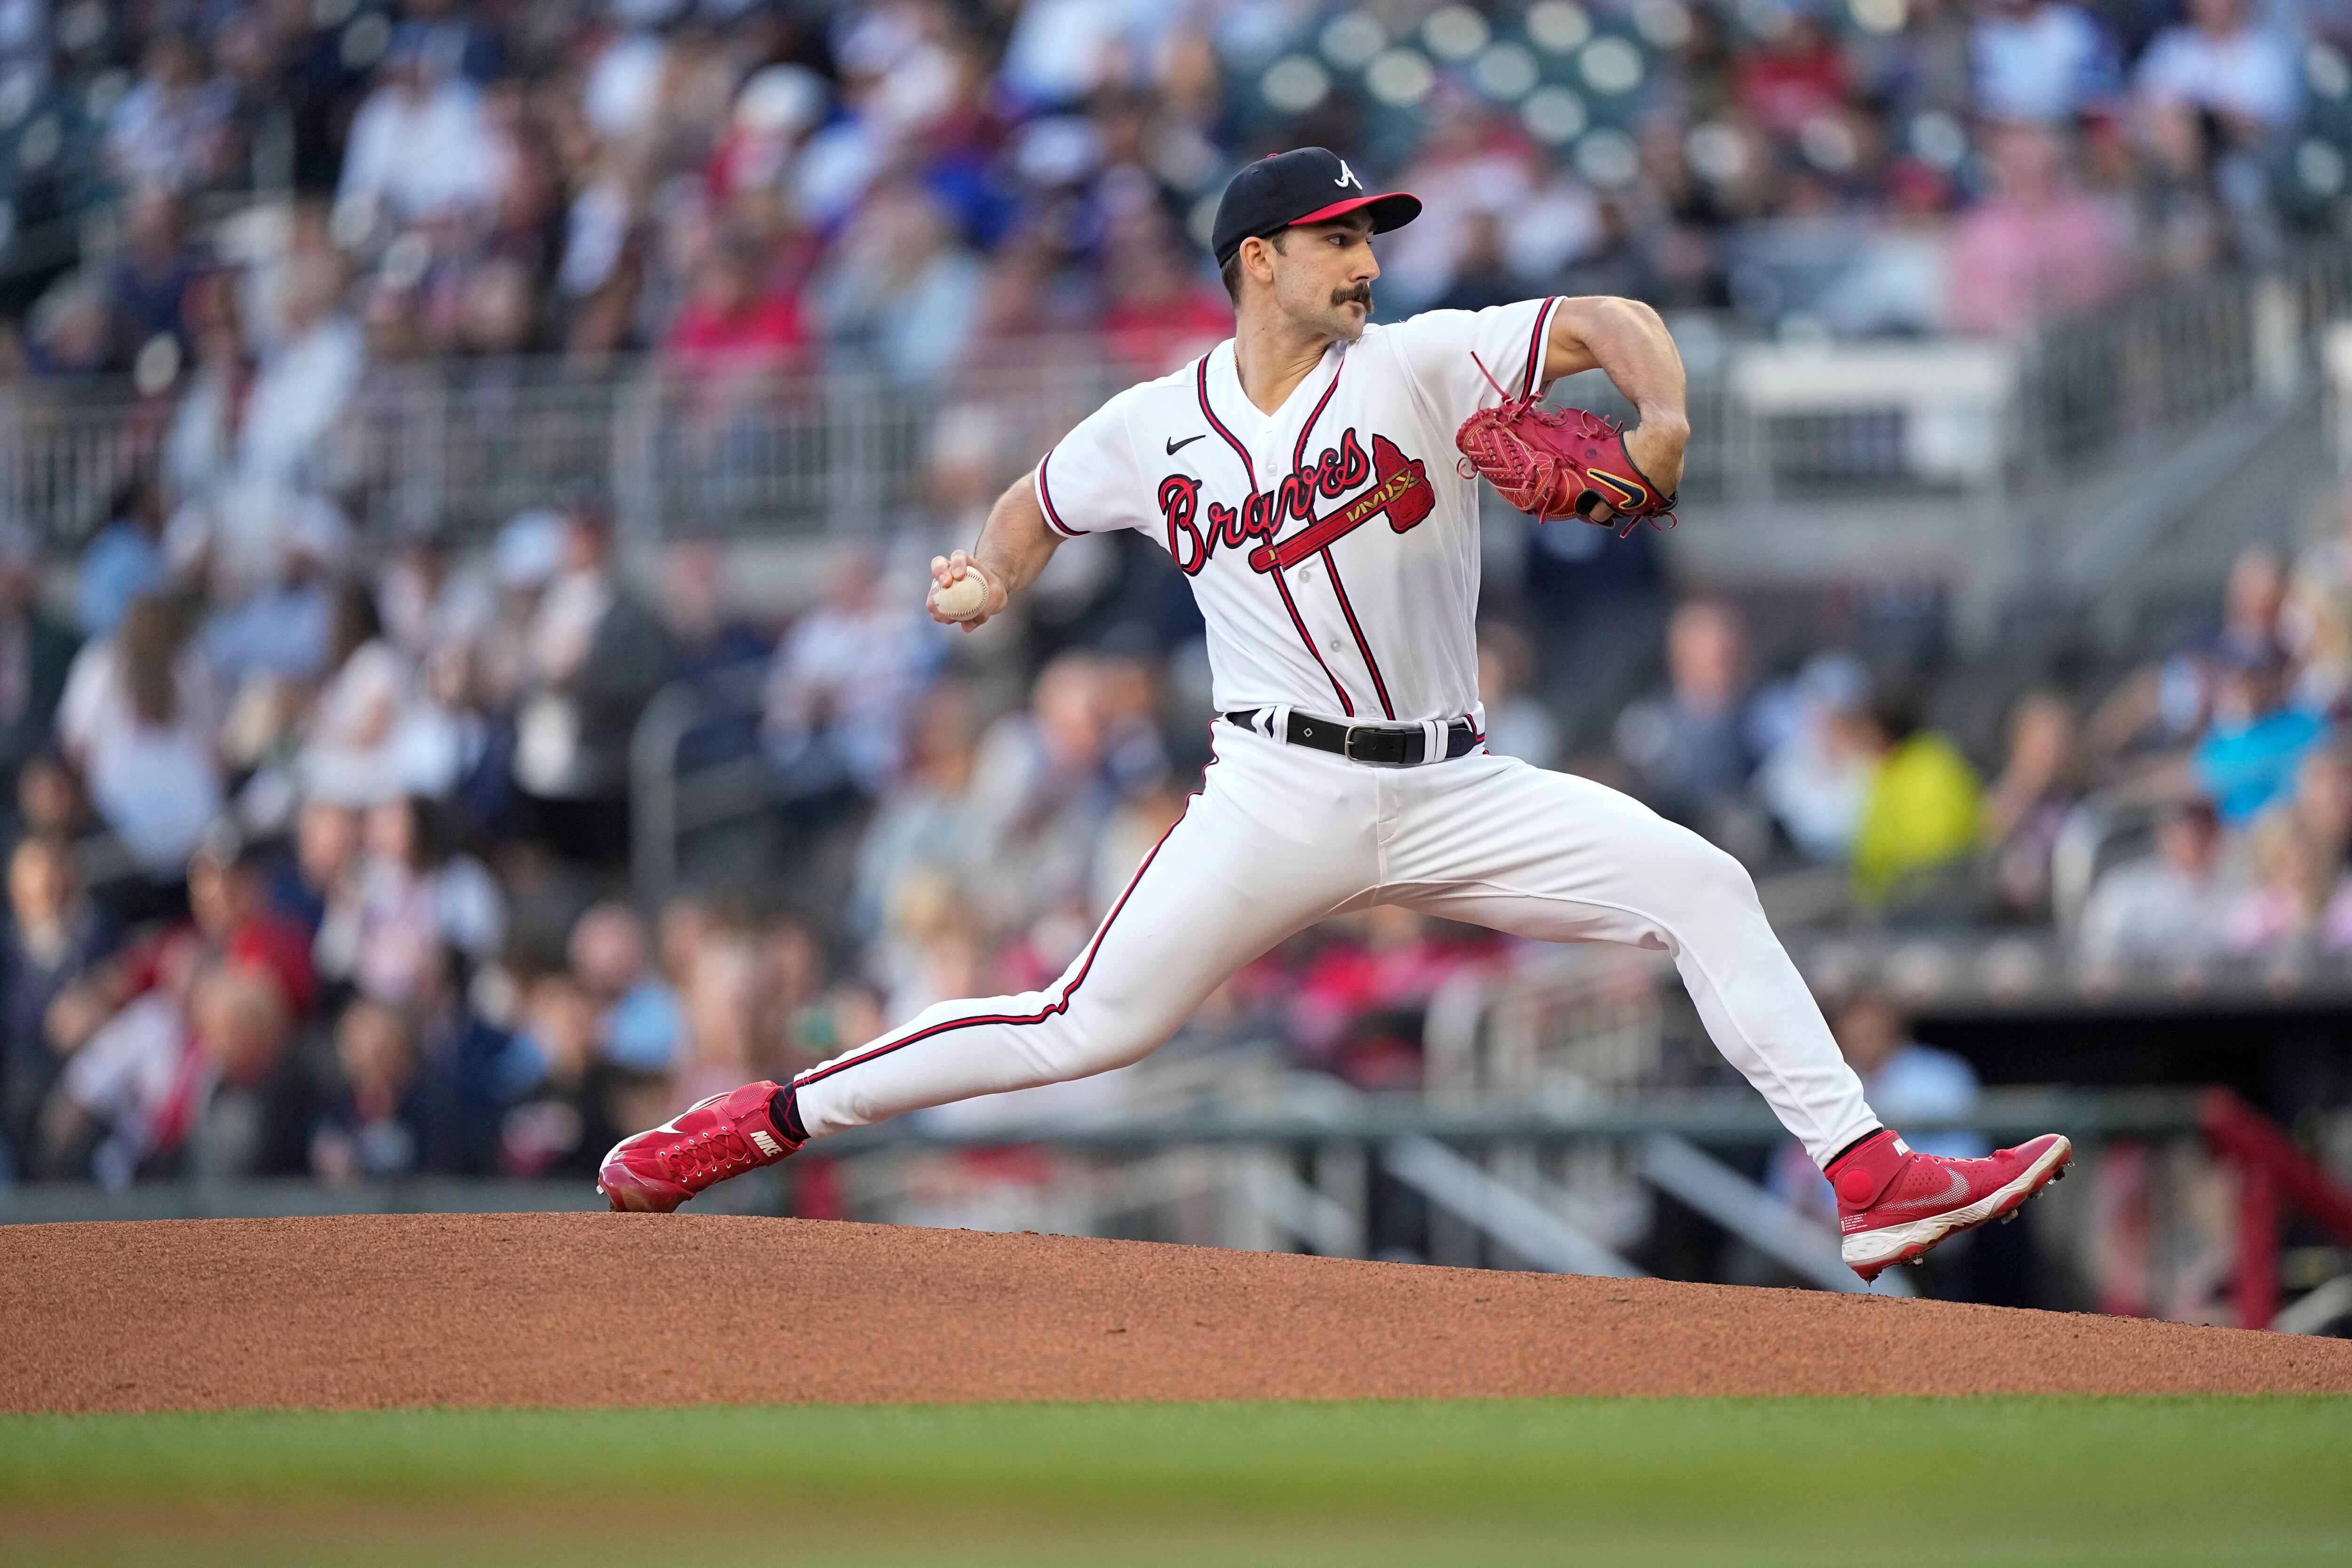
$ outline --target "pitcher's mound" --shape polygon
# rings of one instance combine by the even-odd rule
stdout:
[[[15,1350],[0,1362],[0,1409],[101,1411],[277,1406],[520,1405],[1678,1394],[2352,1392],[2352,1343],[2115,1319],[1804,1292],[1387,1265],[1149,1244],[787,1220],[683,1215],[415,1215],[0,1227],[0,1315]]]

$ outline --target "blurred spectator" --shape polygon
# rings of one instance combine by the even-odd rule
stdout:
[[[20,1173],[33,1151],[39,1110],[54,1087],[61,1065],[48,1037],[46,1016],[63,988],[83,978],[113,947],[112,922],[79,889],[68,847],[57,838],[36,835],[21,839],[8,860],[9,921],[0,938],[0,1147],[7,1151],[11,1167]]]
[[[81,1178],[115,1189],[126,1184],[152,1156],[175,1152],[185,1136],[201,1076],[201,1061],[182,1012],[194,974],[192,963],[173,976],[169,985],[138,996],[82,1037],[58,1040],[66,1060],[55,1090],[41,1109],[32,1170],[48,1179]]]
[[[211,952],[247,971],[268,976],[277,985],[282,1004],[293,1017],[308,1014],[317,998],[317,980],[306,931],[275,910],[267,894],[271,860],[261,846],[245,840],[226,826],[217,826],[188,863],[190,909],[195,930]]]
[[[828,338],[837,346],[862,349],[896,382],[917,388],[936,380],[958,363],[976,316],[983,274],[980,261],[956,245],[947,216],[919,185],[891,184],[872,191],[839,243],[830,271],[816,286],[814,306]]]
[[[625,858],[628,841],[625,796],[629,742],[639,716],[664,679],[669,660],[667,638],[656,618],[612,573],[610,524],[595,502],[577,501],[564,525],[562,570],[541,595],[522,647],[524,691],[517,716],[514,782],[530,800],[541,835],[572,858],[602,864]]]
[[[2285,702],[2285,671],[2283,660],[2273,649],[2237,654],[2221,668],[2211,723],[2189,754],[2189,772],[2197,788],[2214,805],[2226,826],[2242,826],[2288,789],[2302,757],[2326,736],[2324,720]]]
[[[369,997],[394,1005],[410,1004],[445,944],[478,962],[494,954],[504,937],[506,916],[503,895],[480,863],[458,852],[447,809],[420,796],[398,796],[373,805],[365,813],[362,856],[352,873],[330,888],[316,945],[320,967],[331,977],[349,980]]]
[[[783,776],[786,795],[812,799],[846,787],[868,795],[878,792],[898,771],[908,710],[933,673],[941,649],[939,629],[923,615],[919,598],[884,591],[876,555],[861,546],[839,546],[829,565],[825,602],[802,617],[782,640],[771,665],[765,704],[764,728],[770,758]]]
[[[114,341],[111,358],[116,367],[131,372],[137,391],[149,395],[171,384],[188,354],[184,311],[189,289],[202,270],[200,258],[184,237],[178,203],[165,186],[147,184],[133,190],[123,205],[126,227],[124,249],[113,265],[108,281],[109,310]]]
[[[139,78],[114,105],[104,132],[104,158],[114,177],[127,186],[151,183],[173,190],[194,189],[208,182],[215,172],[220,130],[232,102],[226,84],[208,78],[203,55],[189,38],[168,31],[156,36],[147,48]]]
[[[290,1021],[282,992],[268,973],[234,963],[213,968],[199,978],[190,996],[189,1016],[196,1076],[182,1163],[184,1173],[197,1179],[296,1174],[308,1170],[307,1137],[315,1113],[315,1093],[301,1066],[288,1052]]]
[[[678,313],[665,347],[669,363],[679,372],[725,389],[739,379],[773,371],[786,363],[806,337],[796,296],[774,288],[761,276],[761,257],[746,237],[728,233],[716,240],[697,271],[693,289]]]
[[[604,1057],[624,1069],[646,1073],[666,1071],[675,1065],[687,1027],[678,998],[658,972],[647,967],[645,927],[633,910],[615,901],[593,905],[573,926],[568,945],[572,977],[601,1012],[599,1033]]]
[[[1706,832],[1717,828],[1721,816],[1738,804],[1756,763],[1749,726],[1748,663],[1745,623],[1732,605],[1717,600],[1693,600],[1677,607],[1668,626],[1666,647],[1668,689],[1629,706],[1615,724],[1617,754],[1633,770],[1642,796],[1664,815]]]
[[[1153,377],[1176,370],[1233,334],[1234,316],[1231,301],[1186,264],[1187,250],[1162,221],[1135,226],[1138,231],[1119,246],[1109,266],[1101,326],[1106,349],[1128,372],[1139,377]]]
[[[1866,902],[1876,903],[1932,889],[1937,873],[1962,860],[1979,847],[1984,826],[1980,784],[1970,764],[1945,736],[1921,729],[1912,694],[1897,686],[1881,692],[1859,725],[1860,748],[1877,762],[1854,845],[1853,865],[1855,891]]]
[[[509,152],[495,139],[473,85],[454,71],[456,62],[427,47],[427,29],[409,22],[395,28],[379,66],[379,83],[352,121],[336,200],[339,225],[344,234],[365,235],[379,222],[401,225],[420,219],[463,217],[490,205]]]
[[[491,1174],[497,1167],[502,1118],[509,1100],[525,1089],[537,1073],[537,1064],[509,1033],[484,1018],[468,994],[467,968],[454,949],[444,946],[422,968],[411,1006],[403,1011],[415,1028],[423,1101],[424,1168],[437,1174]]]
[[[281,494],[300,484],[323,482],[323,439],[335,427],[359,383],[365,358],[364,341],[358,326],[341,308],[342,270],[339,258],[331,255],[302,256],[288,262],[278,296],[278,329],[251,381],[237,433],[236,478],[265,495]]]
[[[2337,531],[2304,550],[2295,559],[2278,624],[2282,640],[2296,662],[2298,673],[2294,694],[2297,703],[2321,712],[2341,712],[2352,696],[2352,495],[2340,501]]]
[[[0,528],[0,788],[12,797],[18,769],[47,746],[79,642],[73,633],[49,617],[39,599],[36,574],[38,567],[33,538],[21,529]]]
[[[1097,659],[1070,652],[1048,663],[1034,680],[1028,707],[1000,718],[982,735],[967,798],[971,846],[983,865],[964,890],[978,903],[981,921],[1000,931],[1025,927],[1044,912],[1085,898],[1093,836],[1115,798],[1106,773],[1102,668]]]
[[[135,598],[163,586],[166,569],[160,543],[165,521],[160,486],[151,478],[128,482],[116,495],[110,522],[94,535],[83,552],[76,572],[76,611],[80,635],[94,639],[110,637]]]
[[[2297,769],[2290,808],[2315,854],[2331,868],[2341,869],[2352,857],[2352,750],[2339,735],[2305,755]]]
[[[909,754],[903,782],[886,800],[859,841],[857,874],[848,910],[847,930],[863,941],[876,935],[902,880],[924,870],[943,872],[961,882],[970,881],[980,858],[971,823],[969,793],[974,772],[975,743],[969,692],[951,685],[934,690],[918,702],[908,728]]]
[[[2111,100],[2121,89],[2121,78],[2113,46],[2090,11],[2061,0],[1990,0],[1979,11],[1970,28],[1969,51],[1975,108],[1990,121],[2061,126]]]
[[[2253,883],[2229,900],[2221,942],[2226,952],[2242,955],[2316,951],[2326,925],[2340,925],[2343,919],[2330,921],[2330,904],[2337,893],[2341,870],[2291,811],[2267,814],[2253,825],[2250,837]]]
[[[1286,1007],[1290,1036],[1304,1061],[1365,1089],[1418,1088],[1423,1079],[1423,1012],[1440,984],[1465,966],[1490,960],[1500,939],[1482,929],[1454,926],[1396,905],[1382,905],[1321,927],[1313,956],[1297,978]]]
[[[334,621],[334,583],[351,551],[349,524],[330,502],[310,497],[295,499],[281,511],[268,511],[262,537],[249,542],[259,553],[249,563],[261,568],[257,582],[240,574],[219,592],[221,605],[203,626],[202,643],[224,685],[245,701],[258,694],[307,685],[324,673]]]
[[[273,871],[268,890],[270,906],[315,937],[324,919],[330,902],[356,870],[361,839],[361,815],[356,809],[319,800],[305,801],[295,818],[292,854]]]
[[[738,931],[719,930],[707,933],[698,947],[684,1000],[685,1038],[670,1098],[672,1114],[758,1076],[757,1034],[753,1012],[758,999],[758,964],[751,944]]]
[[[661,616],[673,649],[673,675],[684,679],[746,667],[767,658],[771,648],[759,629],[730,606],[722,551],[708,542],[690,542],[672,547],[666,555]]]
[[[1876,738],[1864,714],[1869,690],[1868,672],[1850,654],[1826,651],[1809,659],[1768,721],[1768,749],[1756,778],[1757,795],[1800,852],[1814,861],[1843,863],[1851,857],[1871,795],[1877,759],[1870,747]]]
[[[2123,241],[2106,210],[2074,186],[2065,168],[2066,153],[2056,133],[2042,125],[2015,124],[1992,133],[1989,153],[1995,194],[1962,216],[1951,245],[1948,319],[1959,332],[2021,336],[2048,320],[2084,310],[2109,300],[2125,279]]]
[[[2011,710],[2008,760],[1982,802],[1985,835],[1993,853],[1994,896],[1999,911],[2014,918],[2042,920],[2050,914],[2051,859],[2060,835],[2082,796],[2082,763],[2073,706],[2057,692],[2028,693]]]
[[[363,998],[352,1002],[337,1023],[334,1039],[341,1082],[310,1135],[310,1160],[312,1172],[328,1182],[400,1177],[416,1172],[423,1159],[425,1133],[420,1066],[410,1026],[401,1013]]]
[[[2088,740],[2094,757],[2104,758],[2147,749],[2173,747],[2194,741],[2210,721],[2222,671],[2232,665],[2272,658],[2284,644],[2287,577],[2278,553],[2259,543],[2241,550],[2232,561],[2223,588],[2219,623],[2160,662],[2137,668],[2101,705],[2092,719]]]
[[[530,985],[518,1043],[533,1067],[532,1081],[502,1120],[499,1164],[508,1174],[521,1176],[592,1178],[598,1162],[626,1128],[614,1116],[614,1097],[622,1086],[620,1075],[596,1054],[593,1001],[567,976],[547,976]]]
[[[2294,52],[2286,38],[2256,16],[2245,0],[2188,0],[2186,21],[2159,34],[2140,61],[2134,79],[2149,135],[2158,152],[2177,172],[2200,169],[2211,153],[2231,145],[2252,145],[2289,125],[2300,103],[2302,89]]]
[[[1559,749],[1559,726],[1549,711],[1524,689],[1533,672],[1534,655],[1532,642],[1516,626],[1490,621],[1480,627],[1478,647],[1478,696],[1485,711],[1487,751],[1494,754],[1517,757],[1539,768],[1552,767]]]
[[[324,685],[315,701],[299,764],[304,789],[310,798],[340,805],[368,805],[409,787],[437,795],[451,780],[405,780],[397,752],[398,734],[410,705],[409,665],[383,636],[373,590],[366,584],[349,581],[335,591]]]
[[[223,802],[222,781],[213,747],[216,726],[208,662],[189,639],[183,607],[173,600],[152,595],[136,600],[113,636],[87,645],[74,661],[58,706],[58,731],[66,752],[88,781],[93,804],[142,870],[157,881],[176,878]]]
[[[2170,807],[2158,825],[2155,855],[2114,868],[2100,877],[2084,908],[2078,940],[2083,958],[2095,964],[2200,957],[2218,951],[2227,910],[2227,891],[2218,871],[2220,827],[2210,807],[2199,802]]]

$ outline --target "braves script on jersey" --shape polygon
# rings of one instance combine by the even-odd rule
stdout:
[[[1537,387],[1558,302],[1542,300],[1476,312],[1434,311],[1331,347],[1278,411],[1265,416],[1240,391],[1230,341],[1182,372],[1119,394],[1038,463],[1035,493],[1048,524],[1067,538],[1119,528],[1148,530],[1187,575],[1205,615],[1219,713],[1254,710],[1245,725],[1219,719],[1205,784],[1052,986],[1015,995],[940,1002],[874,1041],[799,1075],[792,1090],[803,1130],[816,1137],[928,1106],[1087,1076],[1134,1062],[1170,1037],[1234,970],[1292,933],[1333,915],[1388,903],[1542,940],[1632,942],[1672,952],[1714,1039],[1822,1161],[1876,1125],[1802,980],[1772,935],[1744,870],[1718,848],[1603,785],[1449,743],[1447,720],[1478,715],[1474,626],[1480,579],[1475,486],[1454,468],[1453,432],[1493,389],[1477,362],[1517,392]],[[1292,742],[1291,720],[1421,727],[1420,763],[1388,767]]]
[[[1483,401],[1496,401],[1478,361],[1516,393],[1537,386],[1554,300],[1544,299],[1478,311],[1431,311],[1394,325],[1368,327],[1356,343],[1336,343],[1275,415],[1264,415],[1241,391],[1230,341],[1184,370],[1119,394],[1055,447],[1036,468],[1037,497],[1050,524],[1068,537],[1132,527],[1152,533],[1187,574],[1205,616],[1218,710],[1290,705],[1307,712],[1379,721],[1451,718],[1477,710],[1475,620],[1480,586],[1476,481],[1456,474],[1454,431]]]

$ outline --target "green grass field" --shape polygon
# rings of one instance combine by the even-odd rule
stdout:
[[[624,1561],[840,1563],[1437,1564],[1461,1563],[2352,1563],[2352,1399],[1601,1400],[1597,1401],[923,1407],[735,1407],[601,1412],[438,1411],[0,1417],[0,1563],[542,1563]]]

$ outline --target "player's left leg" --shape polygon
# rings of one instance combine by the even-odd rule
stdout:
[[[1381,900],[1539,940],[1615,942],[1662,950],[1671,954],[1715,1045],[1762,1095],[1838,1187],[1847,1261],[1866,1278],[1923,1252],[1948,1235],[2007,1213],[2062,1170],[2069,1152],[2063,1138],[2047,1137],[1979,1162],[1945,1162],[1916,1155],[1876,1121],[1801,974],[1770,929],[1748,873],[1733,857],[1622,794],[1581,778],[1539,770],[1511,759],[1475,756],[1393,774],[1396,831],[1384,846]]]
[[[934,1105],[1089,1076],[1137,1061],[1171,1036],[1203,999],[1238,968],[1297,929],[1367,898],[1375,867],[1375,781],[1370,770],[1220,724],[1216,762],[1182,818],[1145,860],[1086,947],[1055,983],[1039,992],[942,1002],[879,1037],[799,1075],[789,1087],[755,1083],[693,1108],[666,1126],[622,1141],[604,1162],[599,1183],[616,1207],[668,1210],[716,1182],[784,1157],[804,1142]]]

